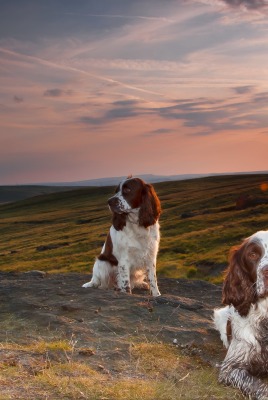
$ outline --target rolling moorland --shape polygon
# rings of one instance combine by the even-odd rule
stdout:
[[[226,268],[229,249],[257,230],[268,228],[268,175],[206,177],[187,181],[159,183],[154,185],[162,203],[161,228],[161,242],[158,263],[159,284],[162,296],[154,300],[142,291],[129,295],[111,291],[87,290],[81,288],[91,271],[95,256],[99,253],[108,230],[111,216],[106,205],[115,188],[109,187],[76,189],[71,191],[46,194],[0,206],[0,298],[2,306],[0,312],[0,400],[76,400],[80,399],[95,400],[227,400],[244,398],[236,390],[219,385],[217,381],[217,366],[225,355],[218,335],[213,328],[212,319],[213,308],[220,306],[222,271]]]
[[[268,229],[268,175],[254,175],[222,176],[172,182],[159,183],[154,186],[160,198],[163,211],[160,219],[161,229],[161,239],[157,270],[159,276],[178,278],[182,277],[204,279],[216,283],[221,281],[223,271],[227,265],[228,254],[231,247],[240,243],[241,239],[247,237],[257,230]],[[111,216],[107,206],[107,200],[114,192],[114,187],[91,187],[49,194],[45,194],[0,206],[0,271],[21,271],[38,270],[61,273],[66,272],[91,272],[95,257],[99,254],[110,225]]]
[[[55,186],[33,185],[16,185],[14,186],[0,186],[0,205],[7,203],[18,201],[37,196],[41,196],[45,194],[49,194],[52,193],[66,191],[71,190],[74,188],[63,186],[59,187]]]

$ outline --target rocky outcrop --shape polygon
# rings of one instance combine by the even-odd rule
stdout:
[[[5,329],[0,330],[0,341],[8,340],[19,343],[24,343],[37,336],[46,339],[52,336],[72,338],[79,343],[80,357],[92,355],[92,365],[96,367],[105,360],[105,368],[112,372],[114,368],[114,360],[118,357],[124,358],[126,346],[126,337],[133,337],[142,336],[148,341],[156,341],[171,344],[182,348],[189,354],[198,354],[203,361],[213,365],[223,359],[223,350],[218,336],[213,327],[212,316],[214,307],[220,306],[221,287],[203,281],[159,278],[159,286],[163,296],[157,298],[153,298],[143,291],[137,291],[132,295],[110,291],[105,291],[97,289],[85,289],[81,287],[84,282],[88,281],[88,275],[76,274],[46,274],[41,271],[34,271],[26,273],[0,273],[1,284],[0,288],[1,310],[1,321]]]

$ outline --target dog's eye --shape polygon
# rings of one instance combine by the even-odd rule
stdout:
[[[259,256],[255,251],[254,253],[253,251],[249,253],[249,258],[254,261],[255,259],[256,261],[259,257]]]
[[[131,190],[131,189],[126,187],[124,188],[123,189],[123,193],[126,194],[130,192]]]

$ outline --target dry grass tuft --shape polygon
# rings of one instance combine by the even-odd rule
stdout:
[[[191,357],[182,354],[178,348],[160,343],[129,343],[129,353],[126,358],[125,365],[125,373],[110,372],[98,367],[91,361],[93,357],[79,357],[79,351],[74,340],[47,342],[42,339],[27,345],[2,344],[0,349],[1,357],[0,370],[1,400],[15,399],[30,400],[84,399],[97,400],[183,400],[242,399],[239,393],[231,389],[224,388],[217,383],[217,372],[214,368],[201,366]]]

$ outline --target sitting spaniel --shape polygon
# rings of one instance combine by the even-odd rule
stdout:
[[[268,399],[268,385],[259,379],[263,376],[268,375],[268,231],[259,231],[244,241],[241,246],[232,251],[229,265],[223,287],[223,304],[228,306],[214,311],[214,319],[216,327],[220,333],[222,341],[228,350],[220,370],[219,381],[238,388],[246,395],[253,399],[261,400]]]
[[[133,287],[148,288],[153,296],[159,296],[160,294],[157,284],[156,275],[156,261],[158,250],[160,237],[158,220],[161,212],[160,202],[153,188],[150,184],[146,184],[142,179],[131,177],[120,183],[116,190],[116,194],[108,200],[108,205],[113,215],[112,224],[105,243],[100,254],[96,260],[93,269],[93,273],[91,281],[83,285],[83,287],[94,287],[107,288],[116,287],[119,291],[131,293]]]

